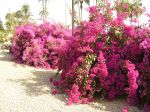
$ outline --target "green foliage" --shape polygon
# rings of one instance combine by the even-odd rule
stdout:
[[[4,43],[10,41],[12,39],[9,39],[13,37],[9,37],[14,33],[6,30],[0,30],[0,43]]]
[[[30,8],[28,4],[24,4],[21,9],[16,11],[16,12],[11,13],[7,13],[5,17],[6,21],[5,23],[6,29],[2,31],[0,31],[0,43],[4,43],[10,41],[11,41],[12,37],[11,35],[13,34],[16,27],[17,26],[24,24],[27,24],[30,20],[30,16],[31,16],[30,12]]]
[[[6,41],[5,34],[3,31],[0,31],[0,43],[4,43]]]
[[[6,25],[7,30],[12,30],[17,26],[23,24],[25,24],[29,22],[30,16],[31,15],[30,12],[29,5],[25,4],[24,4],[21,9],[16,11],[16,12],[11,13],[7,13],[5,17],[6,21],[5,25]]]
[[[142,1],[140,0],[135,0],[131,2],[130,0],[120,0],[120,2],[118,2],[118,0],[115,1],[115,6],[114,6],[117,12],[117,14],[123,14],[121,13],[125,12],[127,16],[128,17],[132,19],[134,17],[139,17],[143,12],[142,5]]]

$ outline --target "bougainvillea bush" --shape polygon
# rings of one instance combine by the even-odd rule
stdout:
[[[37,67],[44,68],[48,68],[46,69],[53,68],[57,68],[58,62],[58,55],[57,50],[58,52],[60,47],[66,43],[66,41],[71,39],[71,32],[70,30],[63,27],[63,26],[56,24],[48,23],[44,23],[40,25],[29,24],[17,27],[16,29],[16,33],[13,39],[13,43],[12,45],[11,52],[13,59],[19,63],[25,63],[25,64]]]
[[[59,53],[60,54],[59,63],[59,69],[63,71],[59,74],[57,79],[50,79],[54,86],[67,93],[68,97],[68,104],[77,103],[86,103],[92,101],[96,98],[101,98],[114,99],[120,96],[127,97],[127,102],[131,105],[143,105],[145,112],[150,112],[150,27],[137,26],[135,21],[134,25],[130,24],[130,25],[124,24],[127,17],[127,13],[119,13],[115,16],[113,16],[113,12],[115,9],[111,7],[109,2],[106,2],[105,10],[102,6],[94,6],[89,8],[90,15],[89,17],[89,21],[84,21],[74,29],[73,39],[67,43]],[[54,88],[53,94],[54,93],[60,92],[55,89]],[[128,7],[128,4],[125,5]]]

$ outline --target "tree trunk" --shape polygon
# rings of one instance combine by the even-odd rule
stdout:
[[[78,5],[78,9],[79,17],[79,21],[80,23],[81,15],[80,4],[79,0],[78,3],[77,2]]]
[[[74,0],[72,0],[72,36],[74,32],[74,15],[75,17],[74,13],[75,15],[74,6]]]
[[[80,23],[82,21],[82,17],[83,13],[82,15],[83,7],[83,1],[80,1],[80,12],[81,10],[80,15]]]
[[[67,27],[67,4],[66,0],[65,1],[65,24]]]
[[[96,7],[98,4],[98,0],[96,0]]]
[[[47,14],[47,0],[45,0],[45,8],[44,6],[45,10],[44,8],[45,17],[45,21],[47,19],[46,15],[47,16],[46,12]]]
[[[42,3],[43,13],[42,17],[44,23],[45,20],[45,16],[44,14],[45,10],[44,5],[44,0],[42,0]]]

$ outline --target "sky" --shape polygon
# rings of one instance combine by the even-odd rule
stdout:
[[[31,7],[30,8],[32,14],[32,18],[36,19],[36,20],[40,19],[39,13],[42,8],[41,3],[37,0],[0,0],[0,19],[5,22],[5,17],[6,13],[8,13],[10,9],[10,12],[14,12],[20,9],[23,4],[27,4]],[[71,0],[49,0],[47,7],[48,6],[49,17],[48,17],[50,21],[54,21],[58,23],[70,24],[71,22],[70,11],[69,11],[71,8]],[[143,4],[147,9],[150,13],[150,0],[143,0]],[[86,18],[87,16],[87,15],[86,11],[82,12],[84,13],[84,17],[82,18]],[[145,17],[141,17],[141,19],[143,22],[147,19]],[[68,5],[65,5],[65,1],[66,3]],[[66,9],[66,14],[65,12]],[[68,16],[65,16],[66,15]]]
[[[3,21],[5,21],[5,17],[6,13],[8,13],[10,9],[10,12],[14,12],[20,9],[23,4],[28,4],[30,6],[30,10],[32,14],[32,18],[37,19],[35,20],[40,19],[39,13],[42,8],[42,3],[37,0],[0,0],[0,19]],[[66,6],[67,14],[68,16],[69,14],[69,9],[72,8],[68,5],[65,5],[65,0],[49,0],[48,4],[47,4],[49,15],[48,19],[49,18],[52,21],[61,22],[59,23],[64,23],[65,21],[65,8]],[[71,0],[66,0],[68,4],[71,4]]]

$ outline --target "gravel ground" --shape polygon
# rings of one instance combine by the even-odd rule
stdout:
[[[56,95],[52,95],[50,92],[51,86],[48,80],[49,78],[53,76],[56,71],[52,70],[54,71],[32,68],[34,67],[29,67],[25,65],[16,64],[15,62],[11,61],[10,55],[9,55],[8,51],[0,51],[0,112],[120,112],[123,107],[127,105],[125,100],[120,99],[113,101],[97,101],[94,103],[79,105],[66,106],[66,99],[67,97],[63,94]],[[129,112],[141,112],[143,111],[139,110],[135,107],[129,107]]]

